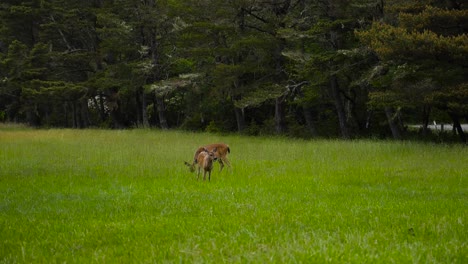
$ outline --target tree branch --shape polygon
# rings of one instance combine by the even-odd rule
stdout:
[[[251,11],[246,9],[247,8],[242,8],[242,10],[246,12],[246,13],[266,24],[267,24],[271,23],[267,20],[255,14]]]
[[[64,34],[60,28],[57,28],[57,29],[59,33],[62,38],[63,41],[67,47],[68,50],[73,50],[73,49],[67,40]],[[51,21],[55,23],[57,23],[54,18],[52,14],[50,16]]]
[[[245,24],[244,26],[248,28],[254,29],[261,32],[266,33],[270,35],[275,36],[275,33],[273,32],[271,32],[267,30],[262,29],[258,27],[251,25]]]

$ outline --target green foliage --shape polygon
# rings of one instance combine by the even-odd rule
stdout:
[[[28,51],[27,46],[19,41],[15,40],[9,46],[7,55],[3,59],[2,63],[5,69],[4,76],[14,81],[23,79],[23,70],[27,63]]]
[[[370,45],[377,54],[384,60],[412,61],[419,60],[424,60],[428,58],[434,58],[439,61],[446,61],[454,63],[464,63],[468,52],[468,36],[465,34],[453,36],[443,36],[431,31],[415,32],[408,31],[407,29],[384,24],[374,23],[368,31],[357,33],[364,43]]]
[[[256,89],[252,89],[252,92],[245,95],[242,99],[235,102],[236,107],[240,108],[255,107],[260,105],[266,102],[266,101],[275,99],[283,95],[287,92],[283,86],[275,84],[266,84]]]
[[[363,31],[357,31],[356,34],[361,41],[375,52],[381,61],[363,76],[363,80],[372,86],[373,90],[370,95],[369,105],[380,107],[415,108],[419,107],[427,109],[433,107],[449,111],[453,114],[463,116],[465,112],[464,108],[459,105],[458,95],[463,100],[468,79],[466,73],[466,59],[468,55],[468,35],[466,35],[466,25],[467,9],[442,8],[440,3],[431,3],[427,5],[410,3],[409,5],[394,5],[387,10],[398,14],[395,21],[388,23],[374,22],[370,28]],[[424,118],[428,119],[426,111]]]
[[[126,21],[121,19],[118,15],[110,12],[100,12],[96,14],[97,24],[96,32],[102,40],[100,47],[103,51],[118,54],[127,57],[135,56],[138,48],[131,44],[133,35],[132,33],[133,29]]]
[[[456,1],[408,1],[396,0],[386,1],[364,0],[340,1],[194,1],[142,1],[130,0],[108,1],[68,1],[64,0],[32,1],[3,0],[0,6],[0,111],[5,113],[5,119],[37,125],[68,127],[108,126],[118,128],[138,126],[182,127],[204,131],[212,119],[221,131],[240,131],[250,122],[254,122],[253,130],[261,134],[273,134],[275,129],[281,133],[300,135],[304,124],[315,127],[324,136],[335,135],[336,128],[352,130],[349,137],[371,134],[365,128],[370,112],[389,106],[411,111],[411,120],[417,120],[415,108],[437,107],[464,116],[464,108],[457,99],[466,87],[466,58],[468,52],[466,30],[467,8]]]
[[[214,120],[211,120],[205,129],[206,132],[211,133],[220,133],[221,131],[221,130],[216,124]]]
[[[399,23],[401,27],[408,29],[408,31],[416,31],[423,32],[428,29],[437,34],[445,36],[464,34],[468,26],[468,10],[464,9],[459,10],[453,9],[443,9],[432,6],[428,6],[420,12],[416,14],[400,13],[398,17]]]
[[[432,94],[430,99],[440,108],[449,110],[449,112],[454,113],[459,113],[463,115],[468,115],[468,106],[466,103],[468,99],[468,83],[464,83],[452,88],[449,93],[438,91]]]

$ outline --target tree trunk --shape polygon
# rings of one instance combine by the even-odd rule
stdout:
[[[280,96],[282,97],[276,98],[275,105],[275,130],[276,134],[282,134],[285,132],[286,128],[285,116],[284,109],[284,104],[285,106],[284,100],[284,96]]]
[[[286,47],[286,40],[283,38],[277,37],[277,47],[274,53],[275,65],[275,69],[276,73],[275,74],[274,81],[279,84],[283,83],[287,78],[284,68],[285,68],[285,59],[282,53]],[[282,134],[286,132],[285,109],[285,103],[286,95],[283,95],[275,99],[275,130],[276,134]]]
[[[108,92],[107,101],[111,119],[112,123],[112,128],[114,128],[119,129],[124,127],[123,124],[122,117],[120,111],[119,93],[117,88],[110,88]]]
[[[138,127],[141,127],[145,128],[149,127],[149,124],[147,112],[147,105],[143,87],[140,87],[142,88],[137,89],[136,93],[137,111],[137,119],[138,119],[137,123]]]
[[[142,117],[141,108],[141,104],[140,97],[141,99],[140,93],[140,89],[137,89],[135,93],[136,109],[136,115],[137,113],[136,122],[136,126],[138,127],[142,127]]]
[[[164,129],[168,129],[167,118],[166,120],[165,110],[164,99],[159,97],[156,97],[157,108],[158,112],[159,119],[161,128]]]
[[[429,129],[428,129],[430,113],[431,111],[431,107],[429,106],[424,106],[423,109],[423,120],[422,135],[425,136],[427,135]]]
[[[154,96],[153,105],[152,103],[153,108],[152,113],[153,111],[152,119],[151,117],[152,124],[156,124],[159,123],[159,118],[157,114],[158,112],[158,107],[156,99],[156,96]]]
[[[303,107],[304,116],[306,123],[306,125],[310,133],[313,137],[315,137],[317,136],[317,132],[314,124],[313,121],[312,109],[310,107],[304,106]]]
[[[143,89],[142,88],[141,97],[141,104],[142,120],[142,124],[144,128],[148,128],[150,126],[149,123],[147,108],[147,102],[145,94]]]
[[[112,128],[119,129],[123,128],[124,127],[122,121],[121,122],[121,117],[120,113],[118,109],[114,109],[110,111],[110,115],[112,122]]]
[[[385,113],[394,139],[401,140],[402,138],[401,132],[395,119],[393,111],[390,107],[385,107]]]
[[[334,100],[339,122],[339,124],[342,136],[345,140],[350,138],[350,133],[348,125],[346,121],[347,119],[344,105],[342,96],[341,96],[336,76],[332,76],[330,81],[330,85],[332,96]]]
[[[30,126],[37,127],[41,125],[41,122],[40,117],[37,112],[37,105],[34,105],[33,107],[26,112],[26,118],[27,116],[28,123]]]
[[[82,105],[80,101],[81,100],[79,100],[75,102],[76,108],[76,128],[83,128],[82,110]]]
[[[245,128],[245,118],[243,109],[235,107],[234,109],[236,118],[237,125],[238,131],[240,134]]]
[[[373,111],[372,110],[368,110],[367,113],[366,118],[365,129],[368,130],[372,127],[371,126]]]
[[[104,98],[103,98],[104,96],[101,92],[99,95],[99,110],[100,114],[101,122],[105,122],[106,120],[106,114],[104,102]]]
[[[87,99],[83,99],[81,100],[80,101],[80,109],[81,123],[80,128],[85,128],[89,127],[90,123],[89,114],[88,103]]]
[[[466,136],[460,123],[459,117],[455,114],[453,113],[449,113],[449,114],[453,121],[453,128],[456,129],[457,132],[460,138],[460,139],[463,143],[467,143]]]
[[[76,128],[78,127],[77,114],[77,109],[76,102],[74,101],[71,102],[72,108],[72,128]]]
[[[70,127],[69,126],[69,117],[68,104],[66,101],[63,105],[63,109],[65,117],[64,122],[66,128]]]

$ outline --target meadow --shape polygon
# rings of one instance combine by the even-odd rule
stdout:
[[[403,142],[363,140],[348,141],[334,140],[303,140],[151,130],[74,130],[60,129],[40,130],[0,127],[0,263],[316,263],[468,263],[468,147],[461,145],[444,145]],[[224,142],[230,145],[232,169],[219,170],[219,164],[215,164],[210,182],[196,180],[196,174],[189,172],[182,162],[191,160],[197,147],[211,142]]]

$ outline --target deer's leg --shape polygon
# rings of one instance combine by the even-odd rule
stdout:
[[[223,160],[225,164],[229,167],[231,167],[231,165],[227,157],[224,157]]]
[[[224,166],[224,164],[222,160],[223,159],[218,159],[220,166],[220,172],[221,172]]]

